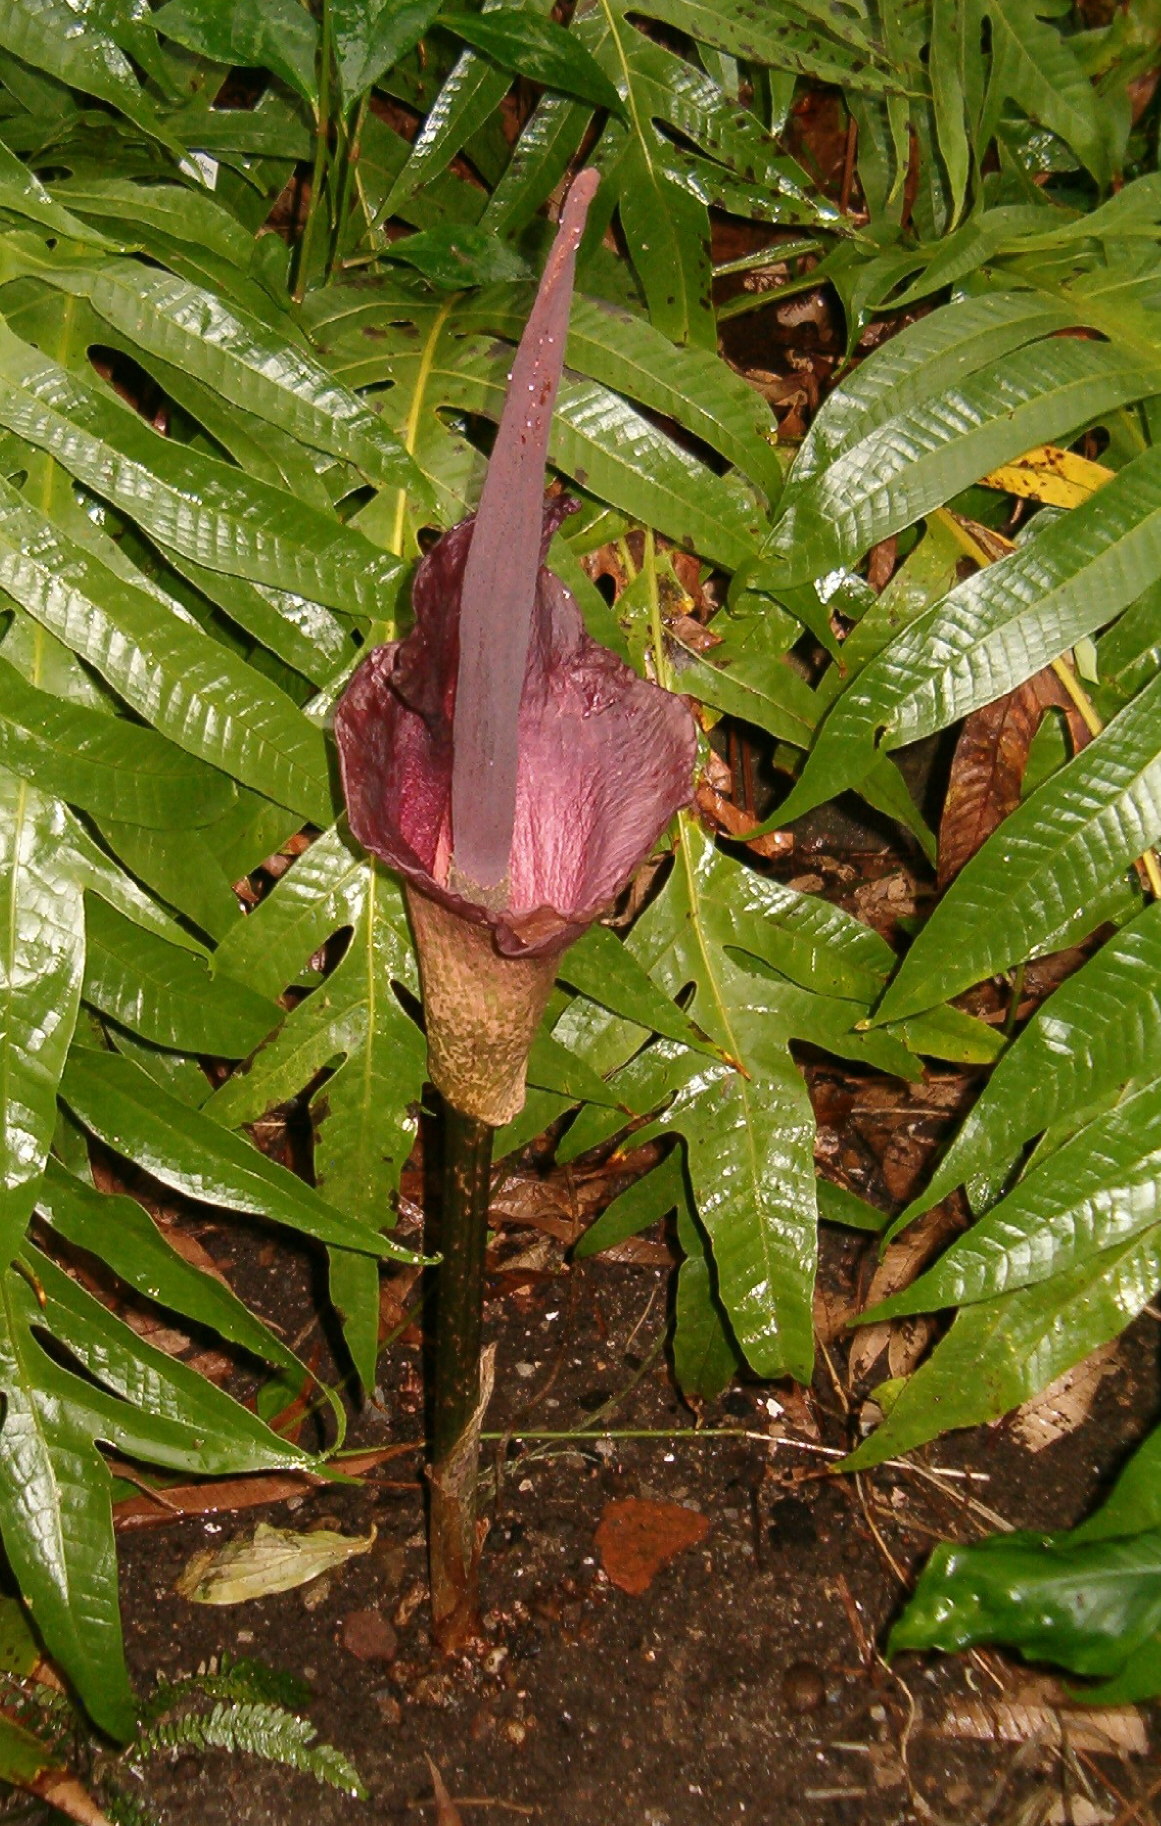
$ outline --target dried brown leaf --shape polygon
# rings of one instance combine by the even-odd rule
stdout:
[[[463,1826],[462,1815],[454,1804],[438,1767],[430,1755],[424,1752],[430,1770],[433,1788],[433,1794],[436,1810],[435,1816],[436,1826]]]
[[[1011,1431],[1033,1453],[1041,1451],[1080,1427],[1087,1418],[1102,1382],[1118,1369],[1117,1344],[1115,1340],[1098,1349],[1020,1408],[1013,1419]]]
[[[1087,730],[1065,688],[1051,669],[1045,669],[1011,692],[967,716],[957,744],[939,830],[937,885],[945,888],[1010,813],[1018,806],[1030,744],[1046,711],[1054,706],[1065,710],[1074,750],[1089,740]]]
[[[66,1772],[47,1771],[26,1785],[29,1793],[33,1793],[73,1821],[79,1822],[81,1826],[113,1826],[108,1817],[97,1805],[90,1794],[76,1777]]]
[[[167,1525],[192,1515],[227,1513],[299,1497],[331,1480],[307,1471],[220,1479],[150,1491],[142,1487],[141,1494],[113,1505],[114,1524],[118,1533]],[[361,1453],[343,1460],[343,1471],[356,1477],[386,1460],[417,1451],[414,1443],[399,1443]]]
[[[955,1205],[947,1200],[923,1216],[887,1248],[870,1282],[863,1308],[865,1311],[911,1284],[933,1256],[961,1228]],[[855,1336],[848,1359],[848,1387],[864,1381],[883,1353],[889,1352],[889,1360],[904,1367],[892,1367],[891,1375],[908,1374],[928,1342],[927,1320],[909,1320],[877,1323],[863,1328]]]
[[[746,833],[754,829],[756,820],[754,815],[743,810],[716,790],[707,780],[703,779],[697,787],[695,797],[698,808],[712,825],[729,836],[741,840],[749,850],[760,857],[767,858],[788,854],[794,847],[794,835],[788,831],[775,831],[747,840]]]
[[[1134,1707],[1106,1708],[1072,1708],[1055,1706],[1032,1699],[1025,1701],[1017,1695],[1010,1700],[966,1700],[953,1702],[937,1725],[931,1726],[940,1736],[991,1742],[1022,1743],[1034,1740],[1047,1746],[1115,1756],[1145,1756],[1150,1750],[1149,1734],[1141,1713]]]

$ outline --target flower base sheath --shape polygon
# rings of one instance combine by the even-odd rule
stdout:
[[[670,819],[690,798],[696,739],[692,717],[682,700],[642,679],[588,635],[573,596],[540,562],[519,711],[515,816],[507,876],[497,889],[477,889],[454,870],[451,820],[452,742],[461,586],[475,521],[468,518],[445,534],[418,568],[413,593],[415,628],[405,641],[377,648],[359,668],[338,707],[335,723],[351,830],[361,844],[404,876],[419,953],[433,1083],[456,1108],[498,1127],[522,1108],[526,1057],[563,951],[621,892]],[[559,497],[544,502],[541,558],[571,503]]]

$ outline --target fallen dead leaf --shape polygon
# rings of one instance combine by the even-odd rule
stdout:
[[[630,1595],[640,1595],[648,1588],[659,1568],[685,1549],[699,1544],[709,1534],[709,1520],[703,1513],[678,1504],[633,1498],[607,1503],[595,1533],[595,1546],[609,1581]]]
[[[597,1252],[595,1259],[639,1266],[673,1266],[674,1254],[668,1244],[641,1237],[629,1237]]]
[[[79,1780],[71,1774],[50,1770],[27,1784],[27,1791],[36,1795],[71,1820],[79,1822],[79,1826],[114,1826],[109,1818],[98,1806]]]
[[[1064,687],[1052,669],[1045,669],[996,701],[973,712],[965,720],[955,751],[939,830],[937,882],[945,888],[1019,803],[1030,744],[1048,708],[1056,706],[1065,712],[1074,751],[1085,745],[1090,735]]]
[[[138,1480],[142,1494],[114,1504],[114,1526],[119,1533],[168,1525],[190,1515],[207,1515],[235,1512],[300,1496],[330,1481],[320,1474],[304,1471],[229,1478],[149,1490]],[[392,1458],[416,1453],[418,1444],[403,1442],[343,1458],[341,1468],[349,1476],[358,1476]],[[129,1471],[113,1461],[115,1470],[123,1477]]]
[[[223,1605],[238,1603],[297,1588],[313,1581],[351,1558],[371,1551],[378,1534],[373,1524],[367,1537],[348,1537],[329,1530],[299,1531],[280,1529],[259,1522],[252,1537],[195,1553],[175,1583],[174,1590],[192,1603]]]
[[[1141,1713],[1134,1707],[1077,1707],[1068,1704],[1058,1683],[1049,1677],[1032,1678],[1011,1690],[1004,1699],[953,1701],[941,1719],[924,1727],[939,1735],[954,1738],[1020,1744],[1034,1739],[1047,1746],[1117,1756],[1143,1756],[1149,1754],[1150,1737]]]
[[[436,1826],[463,1826],[462,1815],[453,1803],[438,1767],[430,1755],[424,1752],[431,1775],[436,1812],[435,1816]]]
[[[792,832],[776,830],[747,840],[746,833],[754,829],[756,821],[755,815],[744,810],[725,797],[704,778],[697,788],[695,796],[698,808],[712,825],[729,836],[741,840],[749,850],[760,857],[767,858],[785,855],[793,850],[795,840]]]
[[[983,477],[982,484],[1024,498],[1029,498],[1054,506],[1070,508],[1081,504],[1110,480],[1115,472],[1074,452],[1051,445],[1041,445]]]
[[[1083,1795],[1070,1794],[1066,1796],[1057,1795],[1049,1811],[1044,1817],[1043,1826],[1110,1826],[1118,1817],[1117,1810],[1112,1806],[1101,1807]],[[1119,1818],[1125,1819],[1123,1812]]]
[[[961,1226],[955,1208],[949,1201],[935,1207],[910,1226],[885,1252],[868,1287],[864,1310],[909,1286],[931,1258]],[[905,1375],[914,1367],[930,1339],[934,1322],[924,1317],[892,1322],[886,1321],[864,1327],[855,1334],[848,1360],[848,1387],[864,1382],[882,1355],[887,1352],[891,1376]]]
[[[1037,1453],[1074,1431],[1086,1420],[1102,1382],[1118,1370],[1117,1346],[1114,1341],[1100,1348],[1051,1384],[1036,1397],[1019,1408],[1011,1423],[1011,1431],[1030,1452]]]
[[[428,1588],[425,1581],[415,1581],[401,1599],[393,1615],[393,1621],[397,1630],[405,1629],[411,1622],[415,1614],[428,1597]]]

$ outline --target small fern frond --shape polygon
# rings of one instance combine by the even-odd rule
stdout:
[[[308,1721],[277,1705],[261,1702],[232,1701],[216,1703],[209,1713],[190,1712],[157,1720],[142,1733],[133,1747],[134,1754],[146,1756],[163,1751],[221,1749],[234,1753],[245,1752],[307,1772],[318,1780],[363,1799],[367,1793],[352,1763],[332,1746],[315,1744],[316,1728]]]
[[[152,1723],[183,1704],[198,1700],[228,1700],[263,1703],[295,1711],[305,1711],[312,1697],[309,1683],[289,1672],[274,1668],[263,1662],[224,1654],[194,1675],[170,1681],[159,1681],[142,1710],[143,1722]]]

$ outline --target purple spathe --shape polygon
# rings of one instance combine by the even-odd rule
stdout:
[[[681,699],[644,680],[588,635],[573,596],[543,563],[539,568],[519,712],[515,821],[504,894],[476,896],[452,872],[451,788],[460,595],[474,519],[467,519],[447,532],[419,565],[413,592],[415,628],[405,641],[378,648],[358,669],[337,708],[335,724],[350,826],[359,843],[398,871],[419,891],[465,919],[492,927],[496,949],[507,957],[556,953],[581,934],[623,889],[675,812],[690,800],[697,737],[692,716]],[[541,557],[571,504],[557,497],[544,503]]]

